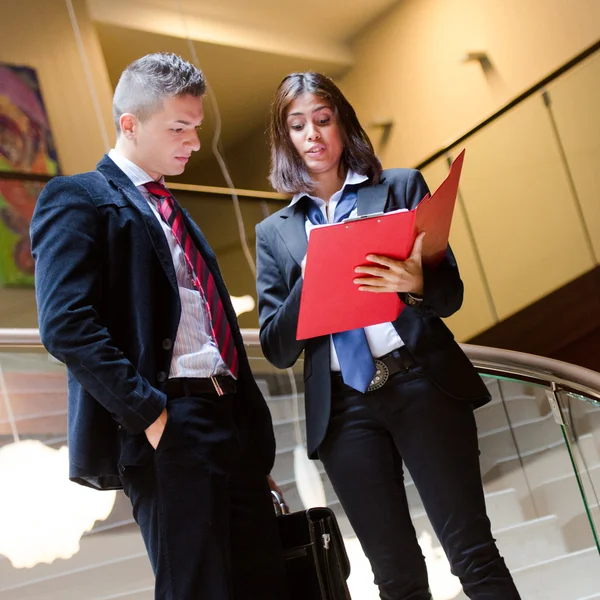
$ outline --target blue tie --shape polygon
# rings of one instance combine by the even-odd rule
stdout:
[[[333,334],[332,337],[334,345],[340,364],[342,377],[345,384],[360,392],[365,393],[375,374],[376,370],[364,329],[362,328]],[[346,188],[334,211],[334,222],[339,222],[348,217],[354,208],[356,203],[357,193],[355,189]],[[326,224],[326,220],[321,210],[314,201],[310,200],[308,204],[307,215],[310,222],[315,225]]]

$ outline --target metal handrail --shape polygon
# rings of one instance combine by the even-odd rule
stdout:
[[[586,397],[600,403],[600,373],[579,366],[545,357],[503,349],[465,344],[460,345],[479,373],[523,380],[556,389],[560,389]],[[41,346],[41,342],[38,329],[0,329],[0,348],[36,347]],[[242,335],[247,346],[256,347],[260,345],[258,329],[242,329]]]
[[[41,345],[41,341],[38,329],[26,328],[5,328],[0,330],[0,347],[38,346]]]
[[[563,390],[587,397],[600,403],[600,373],[577,365],[541,356],[503,349],[465,344],[460,344],[463,350],[480,373],[493,375],[499,377],[513,378]]]

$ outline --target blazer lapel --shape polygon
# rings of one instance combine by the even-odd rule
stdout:
[[[127,176],[116,165],[109,157],[105,156],[98,164],[97,168],[108,180],[142,215],[146,230],[149,236],[168,279],[175,291],[179,294],[175,270],[169,247],[162,228],[148,202]]]
[[[388,201],[389,193],[389,184],[385,183],[381,183],[373,186],[369,185],[359,188],[357,195],[357,212],[358,216],[362,216],[375,213],[384,212]]]
[[[280,214],[281,222],[277,229],[281,238],[296,263],[300,266],[306,254],[308,244],[305,226],[306,217],[304,209],[304,202],[302,199],[294,205],[286,208]]]
[[[306,254],[308,244],[305,226],[306,217],[305,210],[305,199],[302,199],[292,206],[289,206],[280,213],[281,222],[277,230],[283,241],[296,263],[300,265]],[[381,183],[374,186],[366,185],[358,189],[357,196],[357,210],[359,216],[385,211],[389,196],[389,184]]]

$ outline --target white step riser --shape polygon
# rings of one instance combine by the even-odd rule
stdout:
[[[523,455],[540,449],[547,446],[555,445],[563,440],[561,431],[551,415],[549,415],[533,422],[513,426],[512,431],[507,427],[497,431],[479,435],[479,446],[482,454],[490,458],[497,460],[518,455],[517,449]]]
[[[148,559],[145,555],[131,560],[111,564],[96,568],[93,572],[87,571],[67,575],[49,585],[48,582],[42,582],[7,592],[7,597],[11,600],[34,600],[93,599],[113,595],[117,592],[122,593],[147,588],[153,586],[153,578],[151,569],[148,574],[149,565]],[[146,594],[146,600],[150,600],[153,596],[152,592]],[[137,576],[143,572],[149,575]]]
[[[538,520],[528,521],[508,529],[494,531],[494,535],[501,553],[505,558],[509,568],[514,569],[527,566],[540,561],[552,559],[565,554],[567,550],[555,517],[546,517]],[[435,539],[435,535],[426,515],[413,519],[418,537],[425,531]]]
[[[91,564],[133,555],[140,553],[145,553],[145,547],[136,525],[125,528],[117,528],[113,530],[84,536],[80,544],[80,551],[67,561],[59,559],[50,564],[39,564],[31,569],[13,569],[7,559],[0,558],[0,598],[3,588],[10,587],[28,581],[40,579],[65,572],[85,568]]]
[[[504,404],[498,399],[494,399],[489,403],[480,408],[475,411],[476,419],[479,432],[482,433],[504,427],[508,424],[507,415],[511,423],[516,424],[526,421],[534,420],[547,415],[550,411],[548,401],[544,398],[526,398],[524,397],[517,400],[509,400]]]
[[[0,597],[6,597],[12,600],[52,600],[67,598],[99,598],[105,595],[114,594],[116,589],[122,592],[153,586],[153,574],[139,533],[135,532],[126,534],[98,534],[95,540],[88,538],[87,543],[82,543],[82,550],[78,556],[68,561],[61,561],[51,565],[39,565],[31,571],[23,570],[5,571],[4,567],[0,567],[2,578],[0,585]],[[31,584],[15,589],[9,589],[20,582],[31,582]],[[56,576],[48,581],[43,578],[50,573]]]
[[[493,530],[505,529],[505,528],[525,522],[523,510],[515,490],[503,490],[505,491],[486,494],[486,502],[487,512],[491,522]],[[419,519],[428,519],[421,507],[421,510],[413,510],[412,515],[415,522]]]
[[[577,600],[597,593],[600,588],[600,561],[596,548],[590,548],[589,550],[574,554],[567,555],[559,559],[533,566],[512,573],[523,598],[527,600]]]
[[[572,474],[573,468],[566,446],[562,440],[559,445],[551,448],[543,449],[533,454],[522,456],[520,461],[517,457],[498,461],[492,467],[488,461],[483,481],[498,480],[504,475],[521,469],[521,461],[531,487],[537,487],[547,481],[562,476]],[[600,464],[600,455],[598,451],[597,442],[600,438],[600,433],[595,433],[594,437],[590,434],[580,437],[577,443],[578,451],[576,455],[579,461],[579,455],[583,456],[588,467],[593,467]]]

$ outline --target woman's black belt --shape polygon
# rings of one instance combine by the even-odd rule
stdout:
[[[383,356],[374,359],[376,371],[375,375],[371,383],[367,389],[367,392],[372,392],[384,386],[391,377],[399,373],[407,373],[417,367],[417,363],[407,348],[403,346]],[[353,389],[343,383],[341,372],[332,372],[332,386],[336,389]]]

